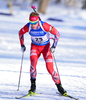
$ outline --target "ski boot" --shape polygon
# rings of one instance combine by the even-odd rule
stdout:
[[[61,83],[55,85],[57,86],[59,92],[64,96],[67,96],[67,93],[62,86]]]
[[[31,79],[31,86],[29,92],[28,90],[28,94],[33,95],[35,94],[36,88],[36,82],[35,84],[36,79]]]

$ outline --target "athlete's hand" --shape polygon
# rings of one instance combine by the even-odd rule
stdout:
[[[55,51],[55,47],[53,45],[50,49],[50,50],[53,54]]]
[[[26,49],[25,45],[21,45],[21,51],[24,52],[26,51]]]

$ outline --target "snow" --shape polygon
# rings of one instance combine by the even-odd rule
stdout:
[[[69,9],[52,4],[52,8],[51,9],[51,4],[49,4],[45,15],[40,13],[41,18],[57,28],[59,31],[61,35],[55,52],[55,57],[56,61],[63,87],[64,87],[68,94],[69,94],[77,98],[79,98],[79,100],[85,100],[86,98],[86,10],[76,9]],[[28,21],[28,19],[29,15],[32,10],[30,7],[29,10],[24,10],[17,7],[13,7],[14,11],[12,16],[8,16],[0,15],[0,100],[16,100],[15,97],[17,96],[21,96],[28,93],[28,91],[30,87],[30,72],[29,74],[30,66],[30,58],[29,60],[30,52],[30,43],[31,43],[29,34],[27,32],[25,35],[25,44],[27,49],[25,53],[24,54],[24,58],[23,62],[21,78],[20,85],[20,91],[17,91],[18,85],[19,76],[21,64],[21,61],[22,53],[20,49],[20,46],[18,34],[19,29],[25,25]],[[42,56],[41,56],[38,61],[37,68],[37,93],[42,93],[42,95],[37,96],[28,98],[24,98],[21,100],[29,100],[27,99],[34,100],[61,100],[71,100],[68,98],[59,96],[56,94],[57,90],[57,89],[51,77],[48,73],[46,69],[45,63]],[[64,21],[62,22],[46,20],[51,17],[54,18],[62,19]],[[0,9],[0,12],[4,12],[8,13],[9,9],[5,7],[4,7]],[[55,70],[56,70],[55,64],[54,66]],[[53,10],[56,9],[58,10]]]

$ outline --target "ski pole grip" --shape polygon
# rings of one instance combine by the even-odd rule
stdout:
[[[35,6],[31,6],[32,9],[36,9],[36,7]]]
[[[31,6],[31,7],[34,11],[35,12],[37,11],[35,9],[37,8],[35,6]]]
[[[31,6],[31,7],[34,11],[35,12],[37,11],[35,9],[37,8],[35,6]],[[40,16],[39,19],[40,20],[41,20]]]

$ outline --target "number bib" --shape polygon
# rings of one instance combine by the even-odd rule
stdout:
[[[42,20],[40,23],[40,28],[36,30],[32,29],[31,25],[29,24],[28,28],[29,26],[29,33],[31,36],[32,43],[36,45],[40,45],[40,46],[48,44],[50,41],[49,36],[49,32],[47,32],[43,29],[42,24]]]
[[[40,44],[48,40],[49,39],[47,35],[47,34],[43,36],[37,36],[37,37],[35,36],[31,36],[32,41],[35,43]]]

